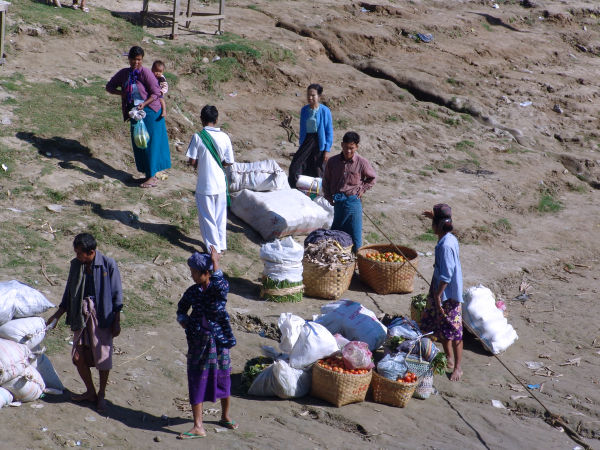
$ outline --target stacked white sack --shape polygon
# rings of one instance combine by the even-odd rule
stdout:
[[[260,251],[260,257],[264,264],[263,275],[277,281],[301,282],[303,269],[302,261],[304,252],[303,246],[294,241],[292,237],[288,237],[281,240],[277,240],[262,245]]]
[[[226,168],[227,178],[229,182],[229,192],[231,193],[240,191],[244,189],[261,192],[286,189],[290,189],[287,177],[287,175],[274,160],[265,160],[249,163],[235,163]]]
[[[479,284],[478,286],[469,288],[463,296],[464,302],[462,306],[463,320],[467,328],[477,336],[481,341],[485,349],[494,354],[500,353],[504,351],[518,339],[517,333],[504,316],[502,311],[496,307],[496,301],[494,295],[491,290]]]

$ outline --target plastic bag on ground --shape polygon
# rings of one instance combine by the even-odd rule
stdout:
[[[260,252],[260,256],[264,264],[263,275],[277,281],[301,282],[303,269],[302,260],[304,253],[304,249],[302,245],[294,241],[292,237],[286,237],[286,238],[267,243],[261,246]]]
[[[13,400],[13,395],[7,390],[1,387],[0,388],[0,409],[5,406],[9,405]]]
[[[374,313],[357,302],[345,299],[330,303],[321,307],[322,315],[317,318],[316,322],[323,325],[332,333],[340,333],[349,340],[359,341],[367,343],[371,352],[382,346],[387,334],[387,329],[376,317]]]
[[[10,391],[13,396],[15,401],[30,402],[37,400],[43,393],[45,389],[45,384],[39,372],[33,366],[28,366],[18,377],[14,378],[6,383],[2,384],[2,387]]]
[[[149,146],[150,137],[146,127],[143,119],[139,120],[134,124],[133,137],[135,145],[140,149],[145,149]]]
[[[274,378],[274,393],[280,398],[284,399],[302,397],[308,395],[311,388],[312,376],[312,372],[310,368],[302,370],[291,367],[286,361],[278,360],[272,365],[272,375]]]
[[[388,331],[388,336],[399,336],[409,340],[413,340],[417,338],[422,334],[416,322],[413,320],[403,317],[398,317],[389,324]]]
[[[304,319],[291,313],[282,313],[279,318],[278,322],[278,326],[281,332],[280,350],[284,353],[290,353],[292,350],[301,332],[305,322]]]
[[[377,365],[377,373],[386,378],[391,380],[396,381],[398,377],[404,377],[408,369],[405,361],[406,355],[405,353],[399,353],[395,354],[389,354],[382,358]]]
[[[48,301],[46,297],[39,291],[16,280],[12,280],[7,282],[0,282],[0,326],[14,318],[20,318],[38,316],[49,309],[54,307],[55,305]]]
[[[64,391],[64,386],[61,381],[50,360],[45,354],[41,354],[31,365],[38,371],[42,378],[44,382],[47,389],[52,389],[56,391]]]
[[[273,239],[296,234],[307,234],[318,228],[329,227],[330,219],[328,213],[321,207],[315,203],[307,196],[295,189],[285,189],[269,192],[255,192],[245,189],[231,197],[231,211],[238,217],[248,224],[260,234],[264,240],[268,241]]]
[[[32,362],[35,357],[27,346],[5,339],[0,339],[0,385],[22,374],[27,367]]]
[[[298,369],[302,369],[312,364],[318,360],[329,356],[338,351],[338,346],[336,341],[332,334],[323,326],[314,322],[306,322],[303,326],[302,330],[289,356],[289,363],[291,367]]]
[[[518,335],[512,326],[508,323],[501,310],[496,307],[496,301],[494,295],[491,290],[479,284],[478,286],[469,288],[463,297],[464,301],[462,305],[463,321],[466,328],[478,337],[485,349],[494,354],[500,353],[504,351],[518,339]]]
[[[0,326],[0,338],[10,340],[25,345],[30,349],[31,349],[41,343],[45,336],[46,327],[45,320],[40,317],[30,317],[28,318],[14,319]]]
[[[248,395],[267,397],[275,396],[275,387],[274,383],[275,379],[273,376],[273,364],[260,372],[253,382],[248,391]]]
[[[374,367],[372,359],[372,354],[367,344],[359,341],[350,341],[342,350],[343,360],[347,369],[370,369]]]
[[[265,160],[249,163],[235,163],[226,167],[227,178],[229,182],[229,193],[240,191],[244,189],[255,191],[271,191],[285,189],[290,189],[287,175],[280,167],[275,160]]]
[[[334,334],[334,339],[335,337],[339,349],[342,350],[344,346],[350,342],[350,341],[340,334],[339,333],[335,333],[337,334]]]

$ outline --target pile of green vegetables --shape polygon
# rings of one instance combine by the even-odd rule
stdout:
[[[298,292],[289,293],[284,293],[290,288],[297,288],[298,286],[302,286],[303,282],[291,282],[286,280],[278,281],[268,277],[263,278],[263,296],[267,301],[282,302],[298,302],[302,300],[303,294],[303,289],[292,289]],[[281,293],[277,293],[276,291],[282,291]]]
[[[425,309],[427,302],[427,295],[425,294],[419,294],[412,297],[411,298],[411,305],[416,311],[421,312]]]
[[[445,352],[439,352],[433,359],[430,364],[431,369],[433,370],[434,374],[441,375],[445,374],[447,367],[447,358]]]
[[[258,375],[266,368],[275,362],[272,358],[263,356],[258,356],[247,361],[244,367],[244,369],[241,375],[241,386],[244,392],[248,392],[252,384]]]

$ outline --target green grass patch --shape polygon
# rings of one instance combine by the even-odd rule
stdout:
[[[447,162],[442,163],[442,168],[445,169],[452,169],[456,166],[452,163],[450,162],[445,161]]]
[[[438,239],[437,235],[436,235],[431,228],[424,233],[417,236],[416,238],[418,241],[429,242],[436,242]]]
[[[367,233],[365,237],[366,240],[370,243],[375,243],[382,242],[382,237],[377,233],[372,231],[368,233]]]
[[[455,144],[455,148],[458,150],[464,151],[465,149],[472,148],[476,145],[475,144],[473,141],[467,140],[464,140],[460,141]]]
[[[340,130],[347,129],[350,127],[350,119],[345,117],[339,117],[333,120],[333,128],[336,129]]]
[[[511,231],[512,227],[511,223],[510,222],[507,218],[500,218],[502,219],[498,219],[494,224],[494,227],[499,230],[504,231]]]
[[[44,189],[45,194],[48,199],[54,202],[59,203],[63,201],[68,198],[68,194],[64,192],[58,191],[49,188],[45,188],[47,189]]]
[[[158,255],[168,255],[167,251],[171,249],[171,244],[165,236],[160,236],[154,233],[137,231],[131,230],[131,234],[124,236],[115,232],[113,226],[109,222],[105,223],[91,223],[88,227],[88,232],[95,236],[96,240],[102,244],[120,248],[131,253],[140,258],[147,260],[153,259]]]
[[[450,77],[446,79],[446,81],[447,83],[454,86],[458,86],[462,84],[463,83],[451,77]]]
[[[386,114],[385,121],[388,122],[396,122],[401,121],[401,117],[395,114],[388,114],[387,116]]]
[[[542,193],[537,206],[538,211],[542,213],[554,212],[558,212],[563,208],[563,204],[558,200],[555,197],[552,193],[547,191]]]
[[[488,24],[484,22],[482,22],[482,24],[483,28],[487,30],[489,32],[493,31],[492,27]]]
[[[140,295],[137,290],[124,289],[123,307],[121,315],[121,324],[122,328],[136,328],[145,325],[155,325],[163,322],[173,315],[176,309],[173,302],[157,293],[151,295]]]

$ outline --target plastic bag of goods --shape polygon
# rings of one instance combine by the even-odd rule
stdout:
[[[298,369],[291,367],[285,360],[277,360],[272,367],[272,375],[274,378],[274,389],[275,395],[282,399],[295,398],[306,396],[310,392],[312,376],[311,368],[305,369]]]
[[[278,320],[278,326],[281,332],[280,349],[283,353],[290,353],[302,331],[305,321],[304,319],[291,313],[282,313]]]
[[[275,396],[275,378],[273,375],[273,365],[270,365],[260,372],[256,377],[252,383],[248,391],[248,395],[256,396],[267,397]]]
[[[45,320],[40,317],[27,317],[29,318],[14,319],[0,326],[0,338],[9,340],[26,345],[30,349],[31,349],[41,343],[45,336],[46,327]]]
[[[0,385],[20,375],[35,358],[33,354],[27,346],[5,339],[0,339]]]
[[[496,307],[496,300],[491,290],[479,284],[478,286],[469,288],[463,296],[464,301],[462,305],[463,322],[465,327],[481,341],[484,348],[494,354],[500,353],[504,351],[518,339],[518,335],[512,326],[508,323],[501,310]]]
[[[236,192],[246,189],[254,191],[271,191],[285,189],[290,189],[287,175],[280,167],[275,160],[264,160],[250,163],[235,163],[226,167],[227,178],[229,181],[229,193]]]
[[[150,141],[150,137],[146,127],[143,119],[139,119],[133,126],[134,127],[133,134],[134,145],[140,149],[146,149],[148,146]]]
[[[260,256],[264,264],[263,277],[263,285],[261,289],[261,297],[271,301],[282,302],[296,302],[301,300],[303,291],[302,276],[303,267],[302,262],[304,250],[302,246],[294,241],[290,236],[281,240],[277,240],[265,244],[261,247]]]
[[[61,381],[50,360],[45,354],[41,354],[31,365],[33,367],[38,371],[42,378],[46,387],[47,392],[49,388],[57,393],[64,391],[64,386]]]
[[[31,366],[28,366],[21,374],[21,375],[3,384],[2,387],[10,391],[13,396],[15,401],[30,402],[37,400],[43,393],[45,389],[45,384],[41,376],[37,370]]]
[[[374,313],[357,302],[349,300],[340,300],[328,304],[321,307],[322,315],[317,318],[316,322],[323,325],[332,333],[340,333],[349,340],[366,342],[372,352],[382,345],[387,335],[387,329],[376,317]]]
[[[249,359],[245,364],[244,369],[241,375],[241,387],[244,392],[248,392],[250,388],[255,380],[260,374],[264,370],[272,365],[274,361],[271,357],[260,356]]]
[[[338,351],[338,346],[336,341],[332,334],[323,326],[314,322],[305,322],[301,332],[289,356],[289,365],[294,368],[298,369],[302,369],[312,364],[320,359],[328,356]]]
[[[372,354],[367,344],[359,341],[352,341],[343,347],[342,352],[344,364],[349,369],[370,369],[374,367],[372,359]]]
[[[350,341],[340,334],[335,332],[334,337],[335,338],[339,349],[341,350],[343,349],[345,345],[347,345]]]
[[[328,226],[329,216],[327,212],[308,197],[296,189],[286,189],[268,192],[255,192],[245,189],[231,197],[231,211],[258,232],[264,240],[268,241],[290,235],[297,234],[307,234],[316,229]]]
[[[406,357],[406,353],[398,353],[394,354],[389,354],[385,356],[378,362],[377,367],[377,373],[386,378],[391,380],[396,381],[398,377],[404,377],[408,369],[405,361]]]
[[[10,392],[4,388],[0,387],[0,409],[5,406],[9,405],[13,400],[13,396]]]
[[[16,280],[12,280],[7,282],[0,282],[0,326],[14,318],[21,318],[41,315],[42,313],[55,306],[39,291]]]

